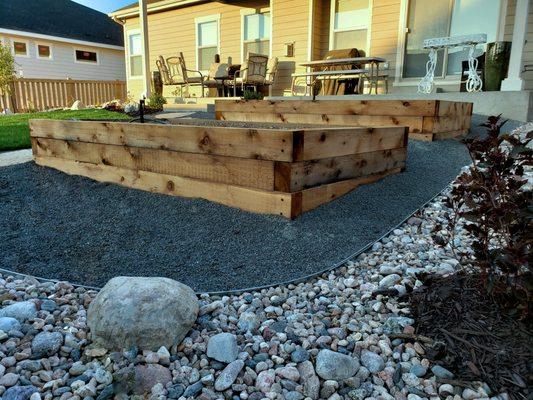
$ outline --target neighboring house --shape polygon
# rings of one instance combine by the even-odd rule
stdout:
[[[0,42],[11,49],[14,57],[17,76],[26,78],[90,80],[125,80],[124,47],[122,29],[120,25],[104,14],[69,0],[0,0]]]
[[[533,64],[533,23],[530,17],[533,10],[529,5],[530,0],[243,0],[221,1],[189,0],[147,0],[149,58],[151,71],[156,69],[155,60],[158,55],[169,57],[183,52],[189,68],[206,70],[217,52],[223,61],[229,58],[240,63],[248,50],[255,51],[278,57],[280,61],[280,69],[272,94],[288,95],[292,73],[304,69],[298,65],[304,61],[321,59],[328,50],[354,47],[362,49],[369,55],[384,57],[389,61],[386,68],[392,84],[391,91],[399,93],[414,92],[421,76],[425,74],[427,52],[422,49],[422,41],[427,38],[483,33],[487,34],[489,41],[504,40],[513,41],[509,79],[505,86],[507,90],[533,89],[533,72],[523,72],[524,65]],[[138,5],[135,3],[109,14],[124,25],[128,88],[133,95],[141,94],[143,86],[143,69]],[[467,52],[461,48],[440,52],[437,68],[436,86],[443,91],[459,91],[460,84],[461,60],[466,59]],[[518,6],[521,11],[529,8],[529,12],[514,14]]]

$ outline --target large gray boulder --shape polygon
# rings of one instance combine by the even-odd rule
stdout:
[[[322,378],[326,380],[332,380],[341,381],[350,378],[356,374],[360,366],[359,361],[355,358],[351,356],[331,351],[331,350],[324,349],[319,352],[316,359],[316,373]]]
[[[153,277],[115,277],[104,286],[90,305],[88,310],[87,321],[95,342],[109,349],[128,349],[134,347],[155,351],[162,346],[169,348],[181,342],[193,325],[197,317],[199,309],[197,297],[191,288],[179,282],[167,278]]]

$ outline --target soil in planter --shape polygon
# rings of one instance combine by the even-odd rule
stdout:
[[[416,323],[416,334],[429,338],[433,342],[427,348],[427,355],[429,359],[453,372],[456,385],[468,387],[471,381],[483,381],[489,385],[494,394],[506,392],[514,399],[531,399],[533,384],[533,321],[512,319],[507,312],[501,310],[476,277],[467,273],[461,273],[449,277],[429,276],[423,278],[424,285],[410,295],[410,299]]]

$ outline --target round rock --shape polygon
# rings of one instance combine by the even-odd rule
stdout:
[[[236,360],[238,356],[239,351],[235,335],[228,333],[220,333],[210,338],[208,342],[207,352],[207,356],[221,362],[230,363]]]
[[[162,346],[169,348],[181,342],[193,325],[197,317],[199,309],[197,297],[191,288],[179,282],[167,278],[127,277],[115,277],[104,286],[90,305],[88,310],[87,321],[93,336],[94,341],[109,349],[128,349],[134,347],[155,351]]]
[[[20,322],[24,322],[29,319],[33,318],[37,315],[37,311],[35,303],[28,301],[14,303],[1,309],[0,310],[0,317],[9,317],[17,319]]]
[[[335,380],[340,381],[354,376],[357,372],[360,366],[359,362],[356,358],[329,350],[326,349],[319,352],[316,361],[316,373],[322,378],[326,380]]]
[[[35,358],[39,358],[51,356],[58,352],[63,343],[63,335],[58,332],[41,332],[33,339],[31,347],[32,349],[32,353]]]
[[[18,320],[14,318],[10,317],[1,317],[0,320],[0,330],[5,331],[3,332],[8,332],[12,330],[20,330],[21,326]]]
[[[385,368],[385,364],[381,356],[371,351],[364,349],[362,352],[360,359],[363,366],[365,366],[371,373],[375,373],[379,372]]]

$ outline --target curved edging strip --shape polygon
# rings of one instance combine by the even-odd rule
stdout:
[[[260,286],[241,289],[235,289],[226,291],[204,292],[196,292],[197,295],[205,294],[221,296],[226,295],[235,295],[246,292],[259,291],[265,289],[292,284],[298,284],[317,277],[325,273],[340,267],[347,262],[365,252],[375,244],[391,234],[394,230],[398,228],[406,222],[419,211],[424,208],[438,197],[443,194],[449,185],[445,187],[398,223],[374,241],[370,242],[352,254],[338,262],[320,271],[301,277],[281,282]],[[0,267],[0,272],[39,280],[39,281],[56,283],[63,282],[59,280],[44,278],[8,270]],[[73,286],[91,290],[100,290],[102,287],[99,287],[73,283],[66,281]]]

